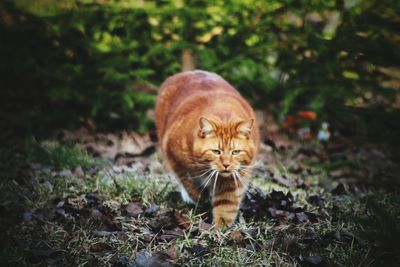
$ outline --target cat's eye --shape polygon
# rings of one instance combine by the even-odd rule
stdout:
[[[221,151],[216,149],[212,150],[213,153],[217,155],[220,155],[221,153]]]
[[[234,150],[230,153],[232,153],[232,155],[238,155],[240,152],[240,150]]]

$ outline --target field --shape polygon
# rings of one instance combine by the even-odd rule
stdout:
[[[1,185],[1,213],[2,263],[11,266],[384,266],[394,266],[400,262],[397,243],[400,236],[399,219],[399,196],[396,188],[384,183],[385,174],[389,180],[399,166],[389,160],[384,151],[375,146],[357,147],[346,141],[324,144],[314,141],[288,141],[279,148],[263,144],[248,192],[243,202],[237,221],[233,227],[220,231],[212,228],[209,207],[201,203],[191,206],[182,202],[172,175],[164,172],[161,156],[156,145],[150,139],[135,134],[137,141],[142,141],[142,152],[137,154],[119,154],[114,160],[104,159],[113,149],[103,149],[102,142],[112,142],[128,134],[96,134],[97,138],[86,137],[86,143],[72,142],[62,138],[40,141],[18,141],[2,151],[3,163],[8,175]],[[73,136],[82,138],[82,132],[69,133]],[[378,174],[382,179],[376,184]]]

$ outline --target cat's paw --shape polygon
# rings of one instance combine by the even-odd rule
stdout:
[[[213,223],[216,229],[225,229],[229,227],[233,224],[234,220],[230,218],[229,218],[218,217],[213,220]]]

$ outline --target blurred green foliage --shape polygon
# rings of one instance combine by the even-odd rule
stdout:
[[[80,167],[85,169],[94,167],[98,166],[102,162],[98,159],[96,159],[89,155],[86,151],[81,148],[73,146],[56,144],[37,144],[35,143],[31,145],[28,158],[33,162],[49,165],[54,167],[59,170],[70,169],[74,169]]]
[[[400,38],[399,1],[391,0],[314,0],[310,1],[288,0],[235,0],[231,1],[189,0],[156,1],[130,0],[82,0],[38,1],[18,0],[0,2],[0,72],[3,90],[1,120],[22,129],[38,130],[40,124],[49,127],[73,127],[82,118],[93,117],[100,127],[128,127],[145,131],[152,125],[145,113],[154,106],[156,88],[163,80],[181,69],[181,51],[185,48],[191,49],[196,57],[197,68],[217,72],[238,88],[257,108],[273,107],[276,112],[283,115],[298,109],[315,110],[321,118],[337,115],[336,110],[343,105],[357,106],[380,105],[387,109],[398,105],[399,70],[396,65],[400,60],[399,42]]]

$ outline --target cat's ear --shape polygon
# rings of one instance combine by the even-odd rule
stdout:
[[[245,137],[249,137],[254,123],[254,119],[248,119],[250,120],[246,120],[239,123],[238,124],[236,128],[237,132],[245,136]]]
[[[199,120],[200,132],[200,136],[203,137],[204,137],[209,134],[213,132],[214,130],[212,123],[207,119],[203,117],[202,116]]]

